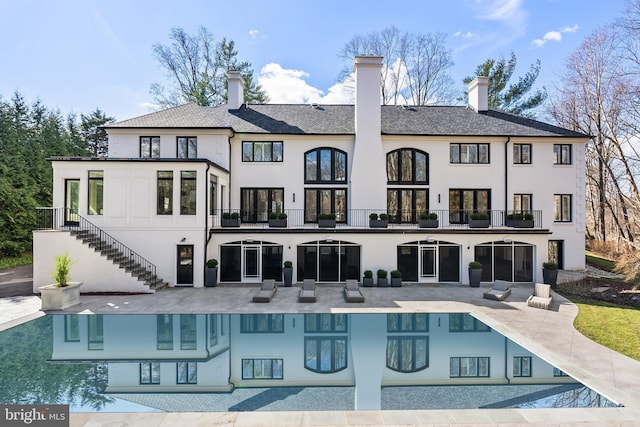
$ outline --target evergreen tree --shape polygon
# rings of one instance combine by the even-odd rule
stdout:
[[[105,113],[98,108],[88,115],[81,114],[81,134],[85,141],[93,157],[104,157],[107,155],[108,147],[108,137],[106,132],[101,126],[114,122],[115,118],[106,116]]]
[[[516,55],[512,51],[508,61],[503,57],[497,60],[489,59],[477,67],[473,76],[465,77],[464,82],[467,86],[476,76],[484,76],[489,78],[488,97],[488,105],[493,108],[510,113],[528,117],[535,117],[533,110],[542,104],[547,97],[546,88],[535,90],[530,96],[525,96],[532,90],[540,70],[540,60],[531,65],[529,71],[515,83],[509,84],[516,67]]]

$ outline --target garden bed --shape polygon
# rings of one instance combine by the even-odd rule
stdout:
[[[640,308],[640,290],[634,290],[635,283],[627,283],[613,279],[607,278],[587,277],[577,281],[558,284],[555,290],[563,296],[602,301],[622,306],[636,308]]]

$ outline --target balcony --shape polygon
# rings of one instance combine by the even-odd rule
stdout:
[[[271,214],[264,212],[234,210],[216,211],[213,217],[212,228],[219,229],[269,229],[273,231],[299,229],[323,229],[327,228],[346,229],[406,230],[433,229],[459,230],[508,229],[542,229],[542,211],[535,211],[519,212],[499,210],[484,211],[480,212],[468,211],[430,210],[429,214],[434,214],[437,218],[425,221],[420,214],[415,211],[398,211],[391,213],[383,212],[379,210],[361,209],[348,210],[341,212],[329,214],[301,209],[289,209],[282,212],[287,216]],[[379,217],[377,222],[373,223],[370,218],[371,214],[375,214]]]

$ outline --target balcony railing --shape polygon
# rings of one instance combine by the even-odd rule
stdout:
[[[542,211],[529,211],[525,212],[497,210],[484,211],[480,212],[460,210],[453,211],[447,210],[429,210],[428,213],[436,215],[437,219],[429,221],[422,220],[424,212],[406,211],[385,212],[380,210],[366,209],[353,209],[335,213],[335,228],[374,228],[385,227],[384,221],[371,224],[370,215],[374,214],[378,215],[378,219],[385,217],[380,214],[386,215],[386,228],[396,229],[401,228],[445,228],[449,229],[502,228],[531,228],[538,229],[542,228]],[[321,220],[327,213],[314,210],[294,209],[284,209],[285,218],[277,212],[237,210],[219,210],[214,213],[212,227],[271,228],[275,229],[282,228],[286,229],[299,228],[325,228],[326,222]],[[479,222],[475,218],[487,218]],[[328,221],[331,227],[334,222]]]

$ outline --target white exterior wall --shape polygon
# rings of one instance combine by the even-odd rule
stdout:
[[[33,236],[33,251],[36,255],[33,259],[33,293],[39,293],[39,288],[53,283],[51,276],[55,269],[55,257],[67,253],[74,262],[70,269],[70,281],[83,283],[80,289],[80,293],[93,292],[125,292],[148,293],[155,292],[141,282],[100,254],[74,237],[68,232],[42,231],[34,231]]]
[[[204,251],[206,236],[205,218],[210,226],[213,220],[209,214],[207,199],[209,180],[206,174],[207,165],[203,162],[165,162],[83,161],[53,161],[54,177],[53,206],[64,206],[65,188],[65,179],[80,179],[79,214],[157,266],[157,275],[171,285],[176,283],[177,257],[177,245],[194,245],[194,286],[199,287],[204,286],[204,266],[206,255]],[[87,215],[88,175],[89,170],[104,170],[104,215]],[[157,174],[158,170],[173,171],[173,215],[157,215]],[[181,171],[196,171],[196,215],[180,215],[180,197]],[[228,176],[215,168],[210,168],[209,173],[218,175],[218,188],[228,185]],[[217,197],[222,197],[221,191],[216,191]],[[96,278],[89,281],[96,284]],[[113,286],[109,286],[109,290],[115,290]]]
[[[140,136],[160,136],[160,157],[164,159],[177,159],[177,137],[197,137],[197,158],[207,159],[228,170],[229,162],[229,134],[225,131],[218,131],[207,129],[181,129],[177,130],[171,129],[122,129],[110,128],[109,133],[109,142],[108,157],[124,159],[131,158],[140,158]]]

